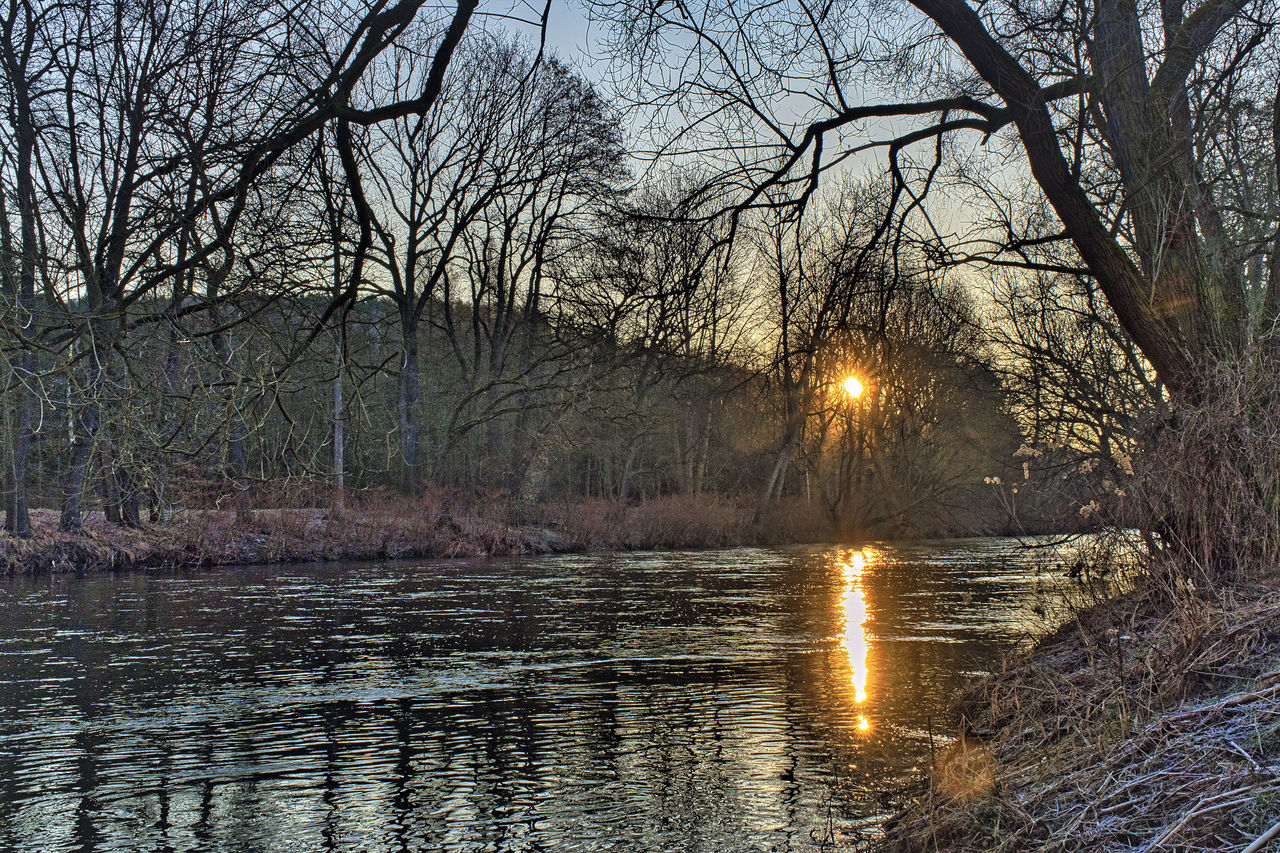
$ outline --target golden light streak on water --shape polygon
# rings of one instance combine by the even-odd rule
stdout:
[[[867,700],[868,664],[869,643],[866,636],[867,604],[863,581],[869,554],[867,548],[849,555],[847,562],[842,563],[843,589],[840,604],[842,612],[843,628],[841,641],[849,663],[855,703],[861,704]],[[872,725],[866,716],[860,714],[857,719],[857,728],[861,731],[869,731]]]

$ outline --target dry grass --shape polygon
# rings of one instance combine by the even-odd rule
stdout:
[[[257,495],[269,507],[243,512],[218,507],[177,512],[170,521],[134,530],[108,523],[100,513],[89,513],[82,535],[59,533],[56,512],[38,509],[33,515],[34,537],[18,540],[0,533],[0,574],[272,562],[379,559],[403,557],[470,557],[574,551],[601,551],[728,546],[742,544],[811,541],[829,537],[829,530],[803,519],[813,515],[806,505],[781,505],[756,524],[751,503],[710,496],[669,496],[624,506],[615,501],[597,500],[541,507],[517,524],[513,507],[499,497],[472,498],[442,490],[429,490],[412,498],[380,489],[348,494],[337,509],[332,495],[293,490],[270,499]],[[279,506],[303,498],[313,505]]]
[[[957,711],[995,757],[995,787],[989,794],[966,802],[947,797],[924,782],[888,831],[885,848],[903,851],[1204,851],[1243,850],[1280,820],[1280,591],[1271,586],[1235,587],[1211,597],[1138,593],[1096,607],[999,673],[979,682],[959,698]]]
[[[71,535],[57,530],[57,514],[47,509],[33,512],[33,537],[19,540],[0,533],[0,574],[270,562],[292,562],[337,559],[355,560],[421,556],[440,557],[466,557],[548,552],[556,545],[542,531],[514,526],[447,493],[431,491],[413,499],[378,490],[350,496],[341,510],[308,507],[261,509],[244,512],[216,509],[181,511],[168,522],[131,529],[107,522],[101,513],[89,513],[81,534]]]
[[[757,518],[753,500],[725,498],[713,495],[671,495],[629,504],[600,499],[553,505],[540,510],[539,521],[551,529],[567,549],[577,551],[605,551],[721,547],[737,545],[830,541],[833,533],[821,510],[801,500],[777,501]]]

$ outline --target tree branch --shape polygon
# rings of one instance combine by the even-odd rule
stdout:
[[[1190,361],[1161,313],[1156,310],[1146,280],[1125,251],[1103,225],[1093,204],[1073,176],[1057,142],[1056,129],[1046,108],[1045,93],[1028,71],[991,35],[976,12],[961,0],[910,0],[918,9],[927,14],[954,44],[986,82],[1013,110],[1015,123],[1035,179],[1103,289],[1126,330],[1131,333],[1146,357],[1169,382],[1176,385],[1189,380]]]
[[[1168,104],[1184,84],[1197,59],[1210,45],[1226,23],[1242,11],[1246,0],[1210,0],[1190,15],[1165,47],[1165,57],[1152,79],[1151,89],[1161,105]]]

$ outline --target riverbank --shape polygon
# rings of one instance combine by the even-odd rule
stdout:
[[[821,541],[833,535],[820,514],[802,502],[781,502],[757,520],[751,503],[708,496],[671,496],[630,504],[603,499],[542,506],[535,515],[522,515],[501,502],[466,502],[444,493],[430,493],[414,498],[377,493],[349,497],[342,508],[274,508],[239,512],[217,509],[179,511],[167,520],[132,529],[111,523],[100,513],[88,513],[81,533],[59,532],[54,510],[32,510],[33,536],[21,539],[0,533],[0,574],[186,567],[254,563],[500,556],[531,554],[715,547]]]
[[[1176,593],[1136,593],[1096,605],[997,673],[979,681],[958,698],[956,712],[969,731],[936,758],[931,777],[909,796],[905,809],[888,827],[884,848],[897,851],[1020,851],[1170,850],[1259,851],[1280,849],[1280,588],[1252,583],[1207,590],[1184,587]]]

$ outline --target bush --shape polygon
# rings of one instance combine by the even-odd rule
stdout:
[[[1196,586],[1209,587],[1245,575],[1273,574],[1280,563],[1280,360],[1254,353],[1238,361],[1225,361],[1204,367],[1206,393],[1201,401],[1174,406],[1149,429],[1149,450],[1136,460],[1134,495],[1152,531],[1152,577],[1175,592]]]

